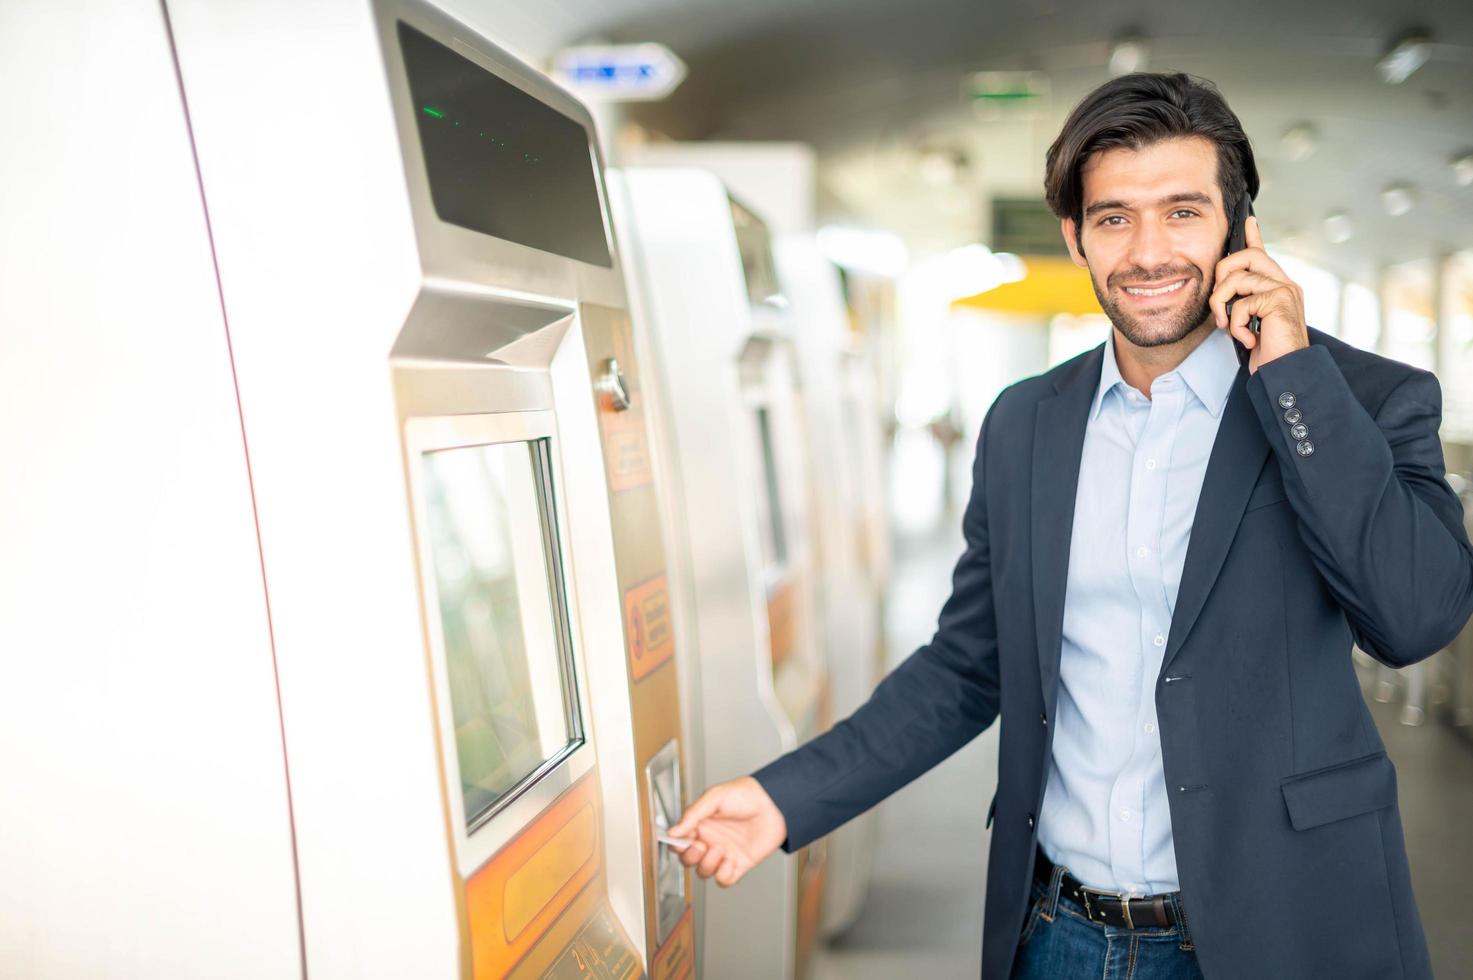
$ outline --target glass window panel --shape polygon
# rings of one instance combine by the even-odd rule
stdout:
[[[1329,271],[1293,256],[1273,253],[1272,257],[1278,262],[1290,279],[1300,286],[1303,291],[1306,321],[1308,325],[1332,335],[1338,335],[1340,331],[1340,306],[1342,290],[1340,279]]]
[[[1435,362],[1434,351],[1435,327],[1431,262],[1417,261],[1390,267],[1385,272],[1384,292],[1386,305],[1385,316],[1386,335],[1382,347],[1387,356],[1424,369],[1432,369]]]
[[[1374,290],[1358,283],[1347,282],[1344,288],[1340,338],[1345,341],[1364,350],[1374,351],[1377,347],[1380,331],[1380,309],[1378,297]]]
[[[759,506],[763,508],[762,521],[764,557],[769,568],[786,564],[787,558],[787,546],[782,507],[782,499],[778,479],[778,468],[769,411],[765,405],[756,408],[756,417],[764,477],[764,493],[759,499]]]
[[[560,568],[549,523],[547,439],[435,451],[421,457],[427,524],[466,821],[472,827],[512,790],[582,741],[568,651]]]
[[[1441,307],[1444,319],[1441,337],[1442,355],[1440,370],[1444,403],[1443,433],[1445,438],[1466,442],[1473,441],[1473,251],[1448,257],[1443,268]]]

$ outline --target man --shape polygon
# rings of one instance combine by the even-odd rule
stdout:
[[[1104,84],[1075,108],[1048,154],[1046,190],[1075,263],[1087,268],[1113,328],[1108,343],[1001,393],[982,424],[964,528],[967,545],[933,639],[898,667],[851,718],[751,776],[714,787],[692,804],[673,833],[696,837],[683,859],[726,886],[779,846],[798,849],[907,784],[1003,716],[985,909],[982,977],[1424,978],[1432,976],[1405,858],[1392,765],[1363,703],[1349,655],[1353,641],[1388,666],[1415,664],[1448,643],[1473,613],[1473,559],[1458,500],[1446,483],[1439,439],[1440,389],[1433,375],[1347,346],[1305,324],[1301,291],[1263,250],[1255,220],[1246,221],[1246,248],[1227,254],[1232,203],[1258,191],[1257,167],[1239,121],[1212,86],[1181,75],[1134,74]],[[1234,338],[1249,352],[1240,368]]]

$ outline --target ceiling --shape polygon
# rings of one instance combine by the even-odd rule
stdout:
[[[1242,120],[1255,146],[1265,184],[1256,205],[1268,239],[1342,274],[1368,283],[1386,265],[1473,247],[1473,187],[1458,187],[1448,162],[1473,148],[1473,4],[1381,0],[1278,2],[1251,0],[1233,5],[1131,2],[1109,7],[1066,0],[1008,0],[986,3],[955,0],[551,0],[489,15],[482,0],[458,0],[525,55],[540,61],[561,45],[591,40],[660,41],[689,65],[688,79],[664,102],[630,108],[631,118],[675,139],[801,140],[818,148],[825,217],[895,228],[921,252],[985,238],[987,201],[994,195],[1042,197],[1043,156],[1069,109],[1083,94],[1107,79],[1111,42],[1126,35],[1146,38],[1150,70],[1183,70],[1215,81]],[[982,70],[1030,70],[1046,74],[1050,94],[1030,105],[982,118],[963,93],[968,76]],[[1393,41],[1414,27],[1431,33],[1430,61],[1400,86],[1381,82],[1375,65]],[[1283,132],[1301,121],[1318,131],[1318,149],[1295,163],[1284,149]],[[1417,203],[1407,215],[1391,218],[1381,206],[1381,190],[1393,183],[1412,184]],[[1335,246],[1325,238],[1324,218],[1336,210],[1350,214],[1356,230],[1349,241]],[[926,151],[958,161],[954,173],[921,164]]]

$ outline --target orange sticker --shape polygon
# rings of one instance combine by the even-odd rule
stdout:
[[[694,941],[691,909],[687,908],[686,912],[652,960],[650,975],[652,980],[682,980],[694,975]]]
[[[601,405],[599,415],[610,492],[618,492],[653,483],[653,473],[648,438],[640,396],[637,391],[630,394],[630,406],[622,413]]]
[[[624,598],[625,626],[629,655],[631,676],[637,682],[671,657],[674,652],[674,641],[667,576],[662,573],[626,591]]]

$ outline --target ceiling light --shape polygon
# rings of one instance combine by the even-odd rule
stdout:
[[[1354,230],[1352,220],[1346,212],[1335,212],[1326,217],[1324,221],[1324,228],[1326,237],[1332,244],[1342,244],[1351,238]]]
[[[964,156],[958,150],[932,149],[921,152],[918,171],[923,181],[933,186],[945,186],[954,183],[965,165]]]
[[[1281,146],[1286,157],[1293,162],[1299,162],[1311,156],[1318,147],[1318,133],[1314,126],[1308,123],[1297,123],[1286,129],[1281,138]]]
[[[968,77],[968,88],[970,97],[977,102],[1004,103],[1030,102],[1048,94],[1050,89],[1049,77],[1042,72],[1016,71],[979,71]]]
[[[1468,186],[1473,185],[1473,151],[1461,154],[1450,162],[1456,181],[1460,186]]]
[[[1114,45],[1110,53],[1108,65],[1111,76],[1117,77],[1146,69],[1148,58],[1148,48],[1144,39],[1136,37],[1120,39]]]
[[[1406,34],[1378,63],[1377,67],[1384,81],[1391,84],[1399,84],[1407,79],[1427,61],[1430,55],[1430,37],[1424,32],[1418,31]]]
[[[1387,186],[1381,194],[1383,206],[1388,215],[1395,217],[1403,216],[1411,210],[1415,203],[1415,197],[1413,189],[1409,186],[1402,184]]]

